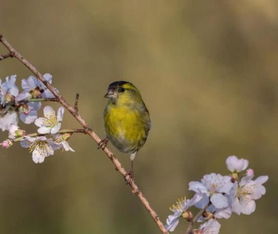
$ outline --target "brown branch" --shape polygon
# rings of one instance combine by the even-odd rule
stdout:
[[[11,58],[15,56],[11,53],[7,53],[7,54],[0,55],[0,61],[6,59],[7,58]]]
[[[74,108],[76,112],[80,111],[78,109],[79,95],[80,97],[79,93],[77,93],[75,99]]]
[[[15,49],[12,46],[1,34],[0,37],[0,41],[7,49],[10,53],[14,54],[15,59],[16,58],[30,70],[52,93],[59,101],[61,105],[65,107],[70,113],[79,123],[83,127],[85,132],[98,144],[100,143],[101,139],[94,131],[90,129],[88,125],[81,115],[80,115],[73,105],[72,107],[57,90],[49,83],[45,80],[42,74],[38,71],[34,65],[33,65],[27,60]],[[127,183],[130,187],[132,192],[138,197],[142,204],[149,213],[155,222],[162,233],[167,234],[168,232],[164,226],[164,225],[160,220],[157,214],[148,201],[133,179],[122,165],[115,155],[111,151],[111,150],[106,147],[103,150],[106,156],[110,159],[114,166],[117,171],[123,176]]]
[[[15,106],[18,107],[23,104],[26,104],[32,102],[58,102],[60,101],[56,98],[30,98],[32,99],[22,100],[15,103]]]
[[[27,134],[20,137],[18,137],[10,141],[14,142],[18,142],[23,140],[26,136],[31,137],[48,136],[49,136],[54,134],[48,133],[43,134],[39,133],[29,133],[31,134]],[[56,135],[63,134],[67,134],[67,133],[71,135],[77,133],[81,133],[86,134],[86,133],[85,129],[64,129],[62,130],[61,130],[55,134],[55,135],[58,134]]]

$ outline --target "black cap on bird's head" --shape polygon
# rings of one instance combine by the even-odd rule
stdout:
[[[135,86],[131,83],[126,81],[114,81],[116,82],[112,82],[108,87],[107,93],[106,93],[104,97],[107,98],[115,99],[119,93],[123,93],[124,91],[128,89],[129,90],[137,90]]]

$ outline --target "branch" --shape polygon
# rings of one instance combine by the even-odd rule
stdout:
[[[6,58],[10,58],[14,57],[13,52],[12,54],[11,52],[6,54],[0,55],[0,61],[6,59]]]
[[[15,103],[16,108],[17,107],[19,107],[23,104],[26,104],[32,102],[58,102],[60,101],[56,98],[33,98],[26,100],[22,100]]]
[[[46,81],[41,73],[37,69],[34,65],[33,65],[26,59],[14,48],[12,46],[1,34],[0,36],[0,42],[6,47],[9,52],[13,54],[16,59],[17,59],[31,71],[37,78],[39,80],[46,86],[59,101],[61,105],[65,107],[69,112],[79,123],[83,128],[86,134],[93,140],[98,144],[101,142],[101,138],[92,130],[91,130],[86,122],[81,115],[80,115],[75,107],[70,105],[64,98],[51,84]],[[132,178],[117,158],[111,151],[111,150],[106,147],[102,149],[106,156],[110,159],[113,164],[115,168],[124,178],[131,189],[132,193],[136,195],[142,204],[149,213],[158,227],[162,233],[167,234],[168,232],[159,218],[157,214],[148,201],[143,193],[139,189],[133,178]]]
[[[32,98],[30,99],[21,101],[18,103],[24,102],[28,103],[29,102],[49,102],[47,101],[52,102],[59,102],[59,100],[55,98]]]
[[[37,133],[30,133],[32,134],[27,134],[23,136],[16,138],[13,140],[11,141],[14,142],[22,141],[26,136],[32,137],[47,136],[52,135],[54,134],[48,133],[43,134]],[[66,133],[70,134],[81,133],[86,134],[86,133],[84,129],[73,129],[67,130],[69,129],[65,129],[61,130],[54,135],[62,134],[68,134]]]
[[[79,97],[80,96],[77,92],[75,99],[74,108],[77,113],[79,111],[78,107]]]

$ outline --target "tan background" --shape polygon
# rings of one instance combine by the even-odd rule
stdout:
[[[276,0],[205,1],[173,0],[151,1],[119,0],[43,1],[27,0],[23,1],[0,0],[0,32],[43,72],[51,72],[54,76],[54,85],[72,102],[77,91],[81,94],[80,110],[93,129],[104,137],[102,114],[106,101],[103,97],[108,83],[117,80],[128,80],[138,86],[150,111],[153,125],[149,139],[136,160],[136,180],[164,221],[169,213],[168,208],[179,196],[188,195],[187,183],[192,180],[198,180],[206,173],[214,172],[225,173],[224,159],[232,154],[247,158],[257,175],[268,174],[267,195],[257,202],[257,211],[252,216],[234,215],[230,220],[221,220],[223,234],[277,233],[277,211],[278,181],[277,177],[278,69],[278,5]],[[0,233],[7,234],[90,234],[126,234],[159,233],[155,225],[136,198],[132,195],[120,176],[116,173],[111,164],[86,136],[77,136],[70,142],[76,153],[57,153],[41,165],[34,165],[28,151],[17,146],[9,150],[0,149]],[[0,78],[16,73],[22,79],[30,74],[21,64],[8,58],[0,63]],[[78,126],[67,113],[62,127]],[[185,221],[177,228],[176,233],[185,233]],[[124,165],[128,165],[127,155],[118,155]],[[6,134],[1,133],[2,140]]]

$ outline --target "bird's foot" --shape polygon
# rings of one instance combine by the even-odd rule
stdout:
[[[103,139],[98,143],[98,149],[100,149],[104,150],[106,147],[109,141],[109,140],[107,137]]]

